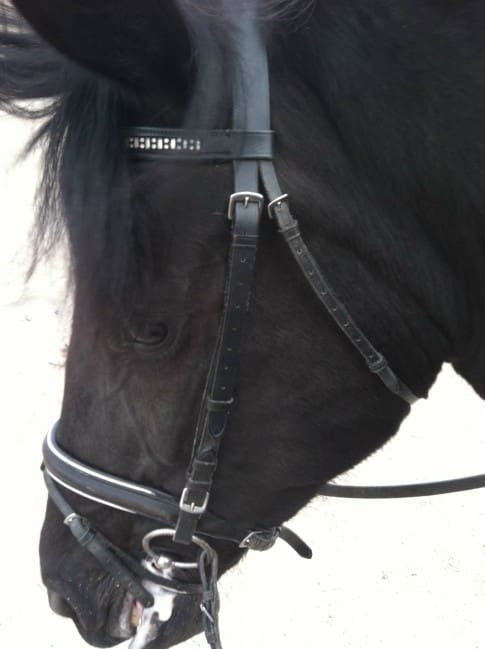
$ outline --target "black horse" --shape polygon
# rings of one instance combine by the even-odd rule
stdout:
[[[134,161],[126,151],[126,130],[133,126],[222,130],[231,126],[233,74],[239,63],[236,39],[242,11],[250,11],[268,50],[271,87],[271,122],[276,135],[276,168],[314,256],[358,325],[414,394],[425,397],[443,362],[449,362],[485,398],[484,297],[485,226],[482,187],[485,11],[479,0],[440,4],[429,0],[317,0],[171,1],[14,0],[15,9],[2,1],[0,100],[4,110],[43,120],[32,145],[45,144],[44,173],[39,204],[37,257],[66,230],[71,252],[75,304],[63,406],[56,440],[68,454],[98,469],[178,496],[183,491],[204,383],[217,335],[223,301],[228,239],[227,196],[233,192],[231,165],[157,160]],[[410,407],[372,374],[317,301],[268,220],[263,221],[250,313],[243,341],[235,404],[221,448],[209,508],[221,519],[248,529],[278,528],[310,500],[324,483],[368,456],[395,433]],[[87,643],[108,647],[132,635],[132,603],[117,580],[74,541],[51,499],[41,537],[42,572],[54,610],[72,617]],[[127,514],[63,491],[70,504],[132,557],[141,557],[140,539],[155,526],[149,518]],[[156,637],[146,636],[151,649],[169,647],[200,631],[199,597],[177,596],[165,624],[156,624]],[[212,541],[224,572],[240,559],[244,550],[222,540]],[[175,551],[182,560],[193,557],[180,546]]]

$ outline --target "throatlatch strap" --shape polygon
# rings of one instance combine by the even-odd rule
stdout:
[[[410,404],[414,403],[418,398],[394,372],[383,355],[377,350],[355,322],[345,306],[339,299],[310,252],[302,238],[298,223],[291,214],[287,200],[287,196],[283,194],[272,162],[262,162],[260,166],[262,179],[270,201],[269,211],[271,216],[276,218],[279,229],[304,276],[319,300],[340,329],[364,359],[369,370],[377,376],[391,392]]]

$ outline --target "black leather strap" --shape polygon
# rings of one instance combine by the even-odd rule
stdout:
[[[120,478],[86,465],[71,457],[58,444],[56,439],[57,423],[47,436],[43,445],[44,473],[59,485],[90,500],[134,514],[141,515],[174,527],[177,520],[179,509],[179,499],[168,493]],[[294,534],[287,533],[285,527],[253,530],[239,527],[235,523],[230,523],[208,510],[199,522],[197,531],[200,535],[234,543],[243,548],[261,551],[269,549],[279,537],[286,541],[296,552],[305,557],[311,552],[306,544]]]
[[[186,484],[182,494],[174,541],[184,544],[189,544],[208,503],[222,438],[226,430],[230,413],[235,397],[235,385],[243,327],[248,309],[255,264],[263,199],[259,192],[259,170],[257,157],[238,159],[234,162],[234,192],[229,203],[229,219],[233,224],[223,316],[200,411],[192,456],[188,471]],[[266,51],[259,29],[251,18],[246,15],[241,20],[238,31],[234,34],[235,46],[239,60],[238,74],[233,78],[233,126],[236,132],[240,130],[251,132],[269,132],[270,124],[269,82]]]
[[[208,130],[166,129],[146,127],[134,127],[126,130],[126,147],[132,156],[146,159],[163,158],[173,160],[194,160],[215,162],[222,161],[272,159],[274,133],[269,130],[252,131],[240,130]]]
[[[49,473],[44,470],[43,475],[51,499],[64,517],[64,523],[70,530],[77,542],[91,554],[116,581],[132,594],[134,598],[146,607],[153,606],[153,596],[143,585],[142,580],[147,579],[162,586],[172,593],[196,595],[202,592],[202,584],[183,582],[173,577],[169,579],[147,570],[138,560],[134,559],[110,541],[96,529],[88,519],[76,513],[72,507],[62,495]]]
[[[65,522],[75,539],[102,564],[105,569],[127,590],[146,607],[153,606],[153,597],[132,573],[111,551],[109,547],[91,526],[87,520],[76,513],[62,496],[54,484],[50,476],[44,470],[44,477],[50,497],[62,514]]]
[[[477,489],[485,487],[485,474],[481,474],[462,478],[423,483],[414,483],[398,485],[361,486],[353,485],[343,485],[331,483],[325,484],[319,491],[319,495],[323,496],[334,497],[360,499],[380,499],[421,497],[446,494]]]
[[[168,493],[149,487],[131,482],[90,467],[72,458],[58,446],[56,439],[57,424],[45,439],[43,446],[43,455],[45,472],[60,485],[73,492],[105,505],[147,517],[174,526],[179,512],[179,499]],[[199,526],[198,533],[222,540],[230,541],[239,545],[251,532],[251,530],[241,529],[207,511]]]
[[[302,237],[297,220],[291,214],[286,195],[283,194],[272,162],[262,162],[260,166],[264,187],[271,202],[269,208],[270,216],[276,219],[279,229],[304,276],[319,300],[340,329],[364,359],[370,371],[378,377],[390,391],[410,404],[414,403],[418,398],[397,376],[390,367],[386,359],[373,345],[356,323],[345,306],[338,298],[307,247]]]
[[[234,393],[243,326],[248,309],[257,249],[259,225],[262,205],[260,201],[244,203],[244,192],[235,202],[232,217],[233,226],[224,310],[220,336],[217,343],[209,379],[209,389],[201,407],[199,430],[196,436],[197,441],[187,476],[186,484],[181,500],[181,508],[175,534],[174,541],[188,544],[195,532],[200,516],[205,512],[216,467],[221,440],[227,427],[228,420],[234,401]]]

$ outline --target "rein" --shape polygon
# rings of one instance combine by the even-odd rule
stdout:
[[[243,328],[249,307],[261,222],[266,204],[268,217],[273,220],[317,299],[362,358],[369,370],[395,395],[411,405],[418,398],[393,371],[384,357],[373,345],[341,302],[304,242],[297,222],[291,214],[288,197],[281,188],[273,161],[274,134],[271,130],[269,81],[267,57],[261,36],[252,17],[243,14],[235,46],[241,64],[234,85],[233,129],[211,131],[138,127],[128,129],[125,134],[127,153],[133,160],[227,162],[233,164],[234,190],[228,201],[228,221],[231,231],[222,316],[201,401],[191,457],[183,490],[179,496],[126,480],[83,464],[64,451],[57,442],[57,423],[46,438],[43,448],[45,482],[51,498],[76,540],[97,559],[108,573],[146,607],[153,606],[153,597],[142,582],[147,579],[177,594],[199,597],[206,639],[213,649],[221,649],[218,627],[217,555],[206,539],[213,539],[231,542],[241,548],[262,551],[271,548],[280,536],[303,557],[311,558],[311,549],[285,526],[262,529],[246,529],[211,512],[209,507],[212,485],[221,445],[236,397],[236,382]],[[149,533],[142,541],[148,567],[124,552],[96,530],[87,519],[77,514],[62,495],[59,486],[91,500],[168,525]],[[485,475],[463,480],[398,487],[352,487],[329,484],[320,489],[320,495],[355,497],[399,497],[446,492],[432,491],[431,487],[467,489],[485,486]],[[180,568],[198,574],[199,582],[166,578],[165,567],[179,567],[176,562],[153,551],[150,544],[153,537],[167,537],[184,546],[195,545],[199,552],[197,561]]]
[[[359,499],[391,499],[434,496],[473,490],[485,487],[485,473],[461,478],[438,481],[397,485],[347,485],[330,482],[319,489],[318,495],[332,497]]]

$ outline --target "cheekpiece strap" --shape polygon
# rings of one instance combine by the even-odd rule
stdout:
[[[137,158],[163,158],[173,160],[196,160],[215,161],[254,160],[273,159],[273,150],[274,132],[270,130],[253,131],[239,130],[210,130],[166,129],[151,127],[134,127],[126,130],[126,146],[130,154]]]

